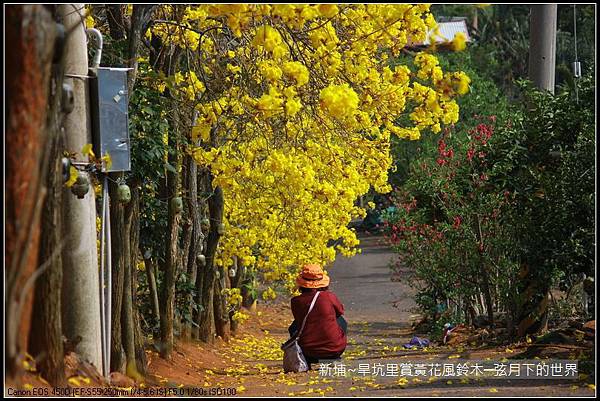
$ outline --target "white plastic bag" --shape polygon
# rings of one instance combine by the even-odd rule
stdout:
[[[308,371],[308,364],[300,346],[298,343],[298,337],[294,337],[283,344],[281,348],[284,352],[283,362],[283,366],[284,372],[303,372]]]

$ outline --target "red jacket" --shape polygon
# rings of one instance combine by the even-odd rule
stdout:
[[[299,343],[304,353],[309,356],[323,358],[337,355],[342,353],[345,349],[347,344],[347,340],[346,336],[336,320],[338,316],[344,315],[344,307],[335,294],[327,290],[321,292],[312,310],[309,315],[305,326],[300,338]],[[294,318],[300,328],[316,292],[316,289],[292,298],[291,303],[291,307]]]

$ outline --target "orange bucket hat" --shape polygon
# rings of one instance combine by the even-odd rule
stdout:
[[[298,277],[297,276],[296,282],[299,287],[310,288],[317,288],[326,287],[329,285],[330,279],[329,277],[319,264],[308,264],[303,266],[302,271]]]

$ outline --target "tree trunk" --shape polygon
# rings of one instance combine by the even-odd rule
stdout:
[[[179,141],[179,112],[177,102],[172,99],[170,103],[173,109],[173,128],[169,135],[167,148],[169,164],[174,167],[176,171],[167,171],[166,182],[161,192],[165,192],[162,197],[168,199],[168,221],[165,262],[161,267],[164,272],[160,293],[160,342],[159,346],[161,355],[164,359],[169,359],[173,348],[173,326],[175,295],[175,277],[177,270],[178,225],[179,215],[172,205],[173,198],[178,197],[179,187],[179,168],[180,158],[178,145]],[[150,62],[153,67],[169,76],[173,74],[177,66],[181,50],[176,46],[165,46],[157,35],[152,36],[150,54]],[[165,96],[171,96],[167,88]]]
[[[217,186],[214,190],[213,195],[209,197],[208,203],[210,219],[211,223],[207,240],[206,255],[206,264],[202,286],[202,305],[204,309],[200,314],[199,329],[199,340],[210,343],[214,341],[215,328],[214,325],[214,292],[216,275],[215,272],[214,260],[220,237],[218,230],[218,226],[222,223],[223,209],[223,193],[221,188]],[[207,183],[207,190],[210,191],[212,187],[212,176],[209,172]]]
[[[179,264],[178,262],[179,272],[177,273],[187,275],[187,268],[189,261],[189,257],[192,239],[193,231],[192,221],[190,219],[186,219],[184,224],[182,236],[183,238],[182,243],[182,247],[180,251]]]
[[[105,9],[110,31],[110,35],[113,40],[117,41],[121,40],[125,38],[125,33],[127,30],[126,24],[121,4],[109,4],[105,5]]]
[[[5,192],[6,223],[5,228],[5,304],[6,308],[5,331],[5,359],[8,376],[15,377],[20,369],[19,358],[26,349],[31,325],[32,291],[26,285],[38,265],[42,203],[45,195],[44,173],[49,163],[50,152],[46,151],[46,140],[43,134],[46,122],[46,112],[49,94],[49,86],[55,35],[55,24],[49,12],[42,5],[7,5],[6,9],[5,41],[11,45],[11,56],[6,61],[5,104],[6,119],[5,132],[6,157]]]
[[[125,352],[126,366],[126,373],[130,378],[139,379],[139,374],[136,364],[135,345],[135,334],[133,304],[133,269],[135,269],[135,255],[137,251],[137,245],[132,243],[135,235],[132,230],[135,217],[135,204],[131,201],[124,207],[125,217],[125,223],[124,232],[126,240],[123,245],[124,267],[122,316],[121,326],[123,346]]]
[[[191,321],[184,319],[181,326],[181,331],[180,335],[181,339],[187,341],[191,340],[192,336],[192,325],[194,313],[193,302],[194,304],[194,298],[192,294],[187,294],[185,300],[185,314]],[[191,259],[195,259],[195,255],[193,255],[193,249],[190,245],[188,255],[188,268],[186,272],[188,283],[195,285],[196,279],[195,262],[191,261]],[[194,265],[193,270],[194,271],[190,270],[190,265]],[[193,227],[192,230],[192,235],[194,235],[193,232]]]
[[[229,314],[227,308],[227,303],[223,291],[226,287],[227,278],[226,273],[221,269],[219,269],[219,274],[215,281],[215,298],[214,302],[215,310],[215,322],[216,334],[222,338],[225,342],[229,342],[230,338]]]
[[[31,331],[29,339],[29,352],[38,361],[36,366],[42,377],[55,387],[63,387],[67,385],[64,369],[64,350],[62,336],[61,302],[62,280],[62,260],[60,255],[61,243],[61,203],[63,181],[62,176],[61,150],[64,145],[61,140],[60,127],[62,123],[61,98],[55,94],[51,98],[47,129],[49,136],[48,151],[53,162],[50,166],[46,180],[47,193],[42,214],[42,232],[40,248],[40,258],[45,264],[49,264],[45,272],[40,275],[36,283],[33,307]],[[62,68],[56,68],[53,80],[55,87],[62,87]]]
[[[146,348],[146,338],[141,326],[140,314],[137,306],[134,310],[134,319],[135,341],[135,349],[136,365],[140,374],[146,376],[148,373],[148,364],[145,350]]]
[[[198,262],[196,265],[196,275],[195,286],[196,290],[195,299],[195,303],[197,307],[193,314],[193,320],[195,324],[192,327],[192,332],[191,334],[193,339],[200,340],[200,325],[204,306],[203,302],[204,292],[203,292],[205,276],[206,264],[202,265]],[[206,245],[206,240],[202,238],[201,242],[201,246],[204,250],[205,253]]]
[[[180,280],[183,276],[186,282],[190,282],[187,273],[187,268],[191,242],[192,240],[193,229],[189,211],[189,206],[188,179],[189,173],[188,162],[183,162],[182,175],[183,188],[182,192],[184,203],[183,220],[182,245],[179,250],[176,277],[176,282]],[[185,329],[184,328],[186,324],[185,311],[180,310],[178,316],[180,317],[174,321],[175,325],[174,332],[179,333],[179,337],[183,337]],[[189,156],[185,154],[184,158],[187,159]]]
[[[214,340],[215,335],[214,314],[213,302],[214,298],[214,283],[215,279],[214,274],[204,271],[204,277],[202,281],[202,294],[201,301],[202,309],[199,314],[198,333],[198,340],[211,344]]]
[[[189,177],[189,164],[186,162],[189,155],[185,155],[182,165],[181,175],[182,189],[182,199],[184,208],[183,213],[182,224],[183,228],[182,233],[182,245],[178,255],[179,256],[177,277],[183,274],[187,274],[187,269],[189,253],[192,237],[192,222],[190,217],[188,181]]]
[[[166,258],[163,281],[161,291],[161,315],[160,320],[161,342],[161,356],[166,359],[170,358],[172,351],[174,342],[173,325],[174,321],[175,293],[175,282],[177,270],[178,254],[178,231],[180,214],[173,206],[173,199],[177,197],[179,193],[179,170],[180,160],[178,144],[179,142],[179,113],[177,109],[177,104],[173,100],[174,112],[174,131],[169,135],[168,142],[169,153],[168,160],[171,165],[175,167],[175,172],[169,170],[167,173],[168,209],[168,235],[166,243],[166,250],[165,254]]]
[[[241,292],[241,285],[244,279],[244,272],[245,270],[237,257],[234,257],[234,262],[233,267],[235,270],[235,275],[231,279],[230,288],[240,288],[240,294]],[[230,311],[229,314],[230,326],[232,335],[236,336],[235,335],[238,329],[239,325],[237,321],[233,320],[233,315],[236,311]]]
[[[150,20],[152,12],[158,5],[134,4],[132,12],[131,23],[129,34],[129,60],[128,65],[132,69],[128,75],[128,92],[132,94],[137,74],[138,64],[138,53],[139,45],[141,42],[141,38]]]
[[[476,217],[477,221],[477,237],[479,244],[479,262],[481,278],[481,289],[484,300],[485,308],[487,312],[489,325],[492,326],[494,325],[493,306],[493,299],[492,299],[489,276],[489,272],[486,265],[483,254],[484,250],[484,243],[480,217],[477,213]]]
[[[188,318],[182,320],[180,337],[184,340],[190,341],[191,337],[191,333],[192,327],[191,322],[187,319],[193,320],[193,309],[194,297],[190,293],[185,296],[184,308],[187,308],[183,311]],[[195,257],[193,246],[194,239],[193,238],[195,234],[194,232],[193,223],[190,229],[191,233],[191,240],[187,250],[186,265],[184,266],[187,282],[195,285],[196,280]]]
[[[174,340],[173,329],[174,312],[175,290],[175,278],[177,259],[177,217],[172,207],[169,207],[168,239],[166,242],[167,249],[166,256],[167,260],[165,264],[164,273],[161,291],[160,316],[160,320],[161,358],[169,359],[172,352]]]
[[[518,296],[518,292],[513,280],[511,278],[507,287],[512,289],[513,292],[509,298],[507,302],[507,328],[508,336],[512,337],[516,335],[516,327],[519,310]]]
[[[186,266],[187,270],[188,279],[190,283],[196,283],[197,279],[197,266],[196,257],[201,251],[204,236],[202,232],[200,214],[198,208],[198,178],[197,165],[191,156],[186,155],[186,164],[188,173],[187,180],[187,207],[191,221],[191,241],[189,247]],[[187,322],[183,325],[182,332],[182,338],[187,340],[191,339],[192,327],[191,322]],[[193,305],[194,301],[194,297],[190,295],[187,299],[187,313],[193,320],[194,312]]]
[[[487,312],[488,320],[490,326],[494,326],[493,306],[493,302],[490,290],[489,279],[489,275],[485,265],[482,260],[480,260],[481,282],[481,288],[485,302],[485,308]]]
[[[519,281],[520,291],[517,297],[516,332],[517,337],[521,338],[528,334],[534,334],[546,330],[547,320],[549,292],[548,281],[543,278],[536,275],[536,272],[531,270],[527,264],[523,264],[519,276]]]
[[[140,219],[140,205],[139,186],[137,182],[132,182],[131,187],[132,222],[131,229],[131,254],[132,278],[131,282],[132,294],[132,303],[134,334],[134,344],[137,372],[143,375],[147,375],[147,361],[145,351],[145,337],[141,327],[137,298],[138,288],[138,273],[137,264],[139,253]]]
[[[152,307],[155,317],[157,324],[160,324],[160,312],[158,296],[155,274],[155,269],[154,264],[151,258],[147,258],[145,261],[145,267],[149,288]]]

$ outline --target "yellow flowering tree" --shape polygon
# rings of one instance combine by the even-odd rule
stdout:
[[[214,262],[226,272],[235,259],[262,272],[265,280],[285,280],[292,289],[294,275],[302,264],[312,262],[327,264],[333,261],[337,251],[347,256],[353,255],[359,242],[354,231],[347,227],[351,219],[365,215],[365,210],[356,205],[356,200],[371,189],[383,193],[390,190],[387,175],[392,163],[389,150],[391,135],[416,141],[424,131],[439,132],[442,126],[458,121],[458,106],[453,98],[468,91],[469,79],[463,72],[443,72],[435,56],[422,52],[415,56],[416,71],[395,63],[395,59],[409,42],[422,42],[436,24],[428,5],[387,4],[313,5],[204,4],[175,9],[164,5],[165,14],[177,16],[171,20],[156,20],[148,36],[180,48],[189,55],[185,67],[159,84],[199,113],[190,134],[192,143],[188,150],[200,166],[210,171],[213,187],[222,189],[224,202],[222,234]]]
[[[333,5],[254,5],[236,4],[232,5],[203,5],[187,7],[179,23],[156,23],[151,34],[198,53],[197,65],[183,73],[178,71],[169,83],[201,113],[191,133],[205,145],[191,149],[199,165],[209,167],[214,177],[213,185],[223,188],[225,203],[224,219],[225,233],[221,240],[218,264],[224,267],[232,265],[232,256],[238,256],[246,264],[254,264],[273,278],[286,277],[300,264],[314,261],[327,264],[335,258],[335,249],[352,256],[358,243],[354,232],[346,227],[351,219],[365,213],[354,201],[372,187],[379,192],[388,192],[387,173],[391,165],[389,150],[390,134],[417,140],[424,129],[439,132],[442,124],[456,123],[459,109],[453,97],[467,92],[469,81],[464,73],[444,73],[433,54],[419,53],[416,57],[417,72],[393,63],[393,56],[398,55],[409,41],[422,41],[435,24],[428,5]],[[408,115],[412,124],[400,126],[397,122],[402,115]],[[329,240],[338,240],[336,248],[328,246]]]

